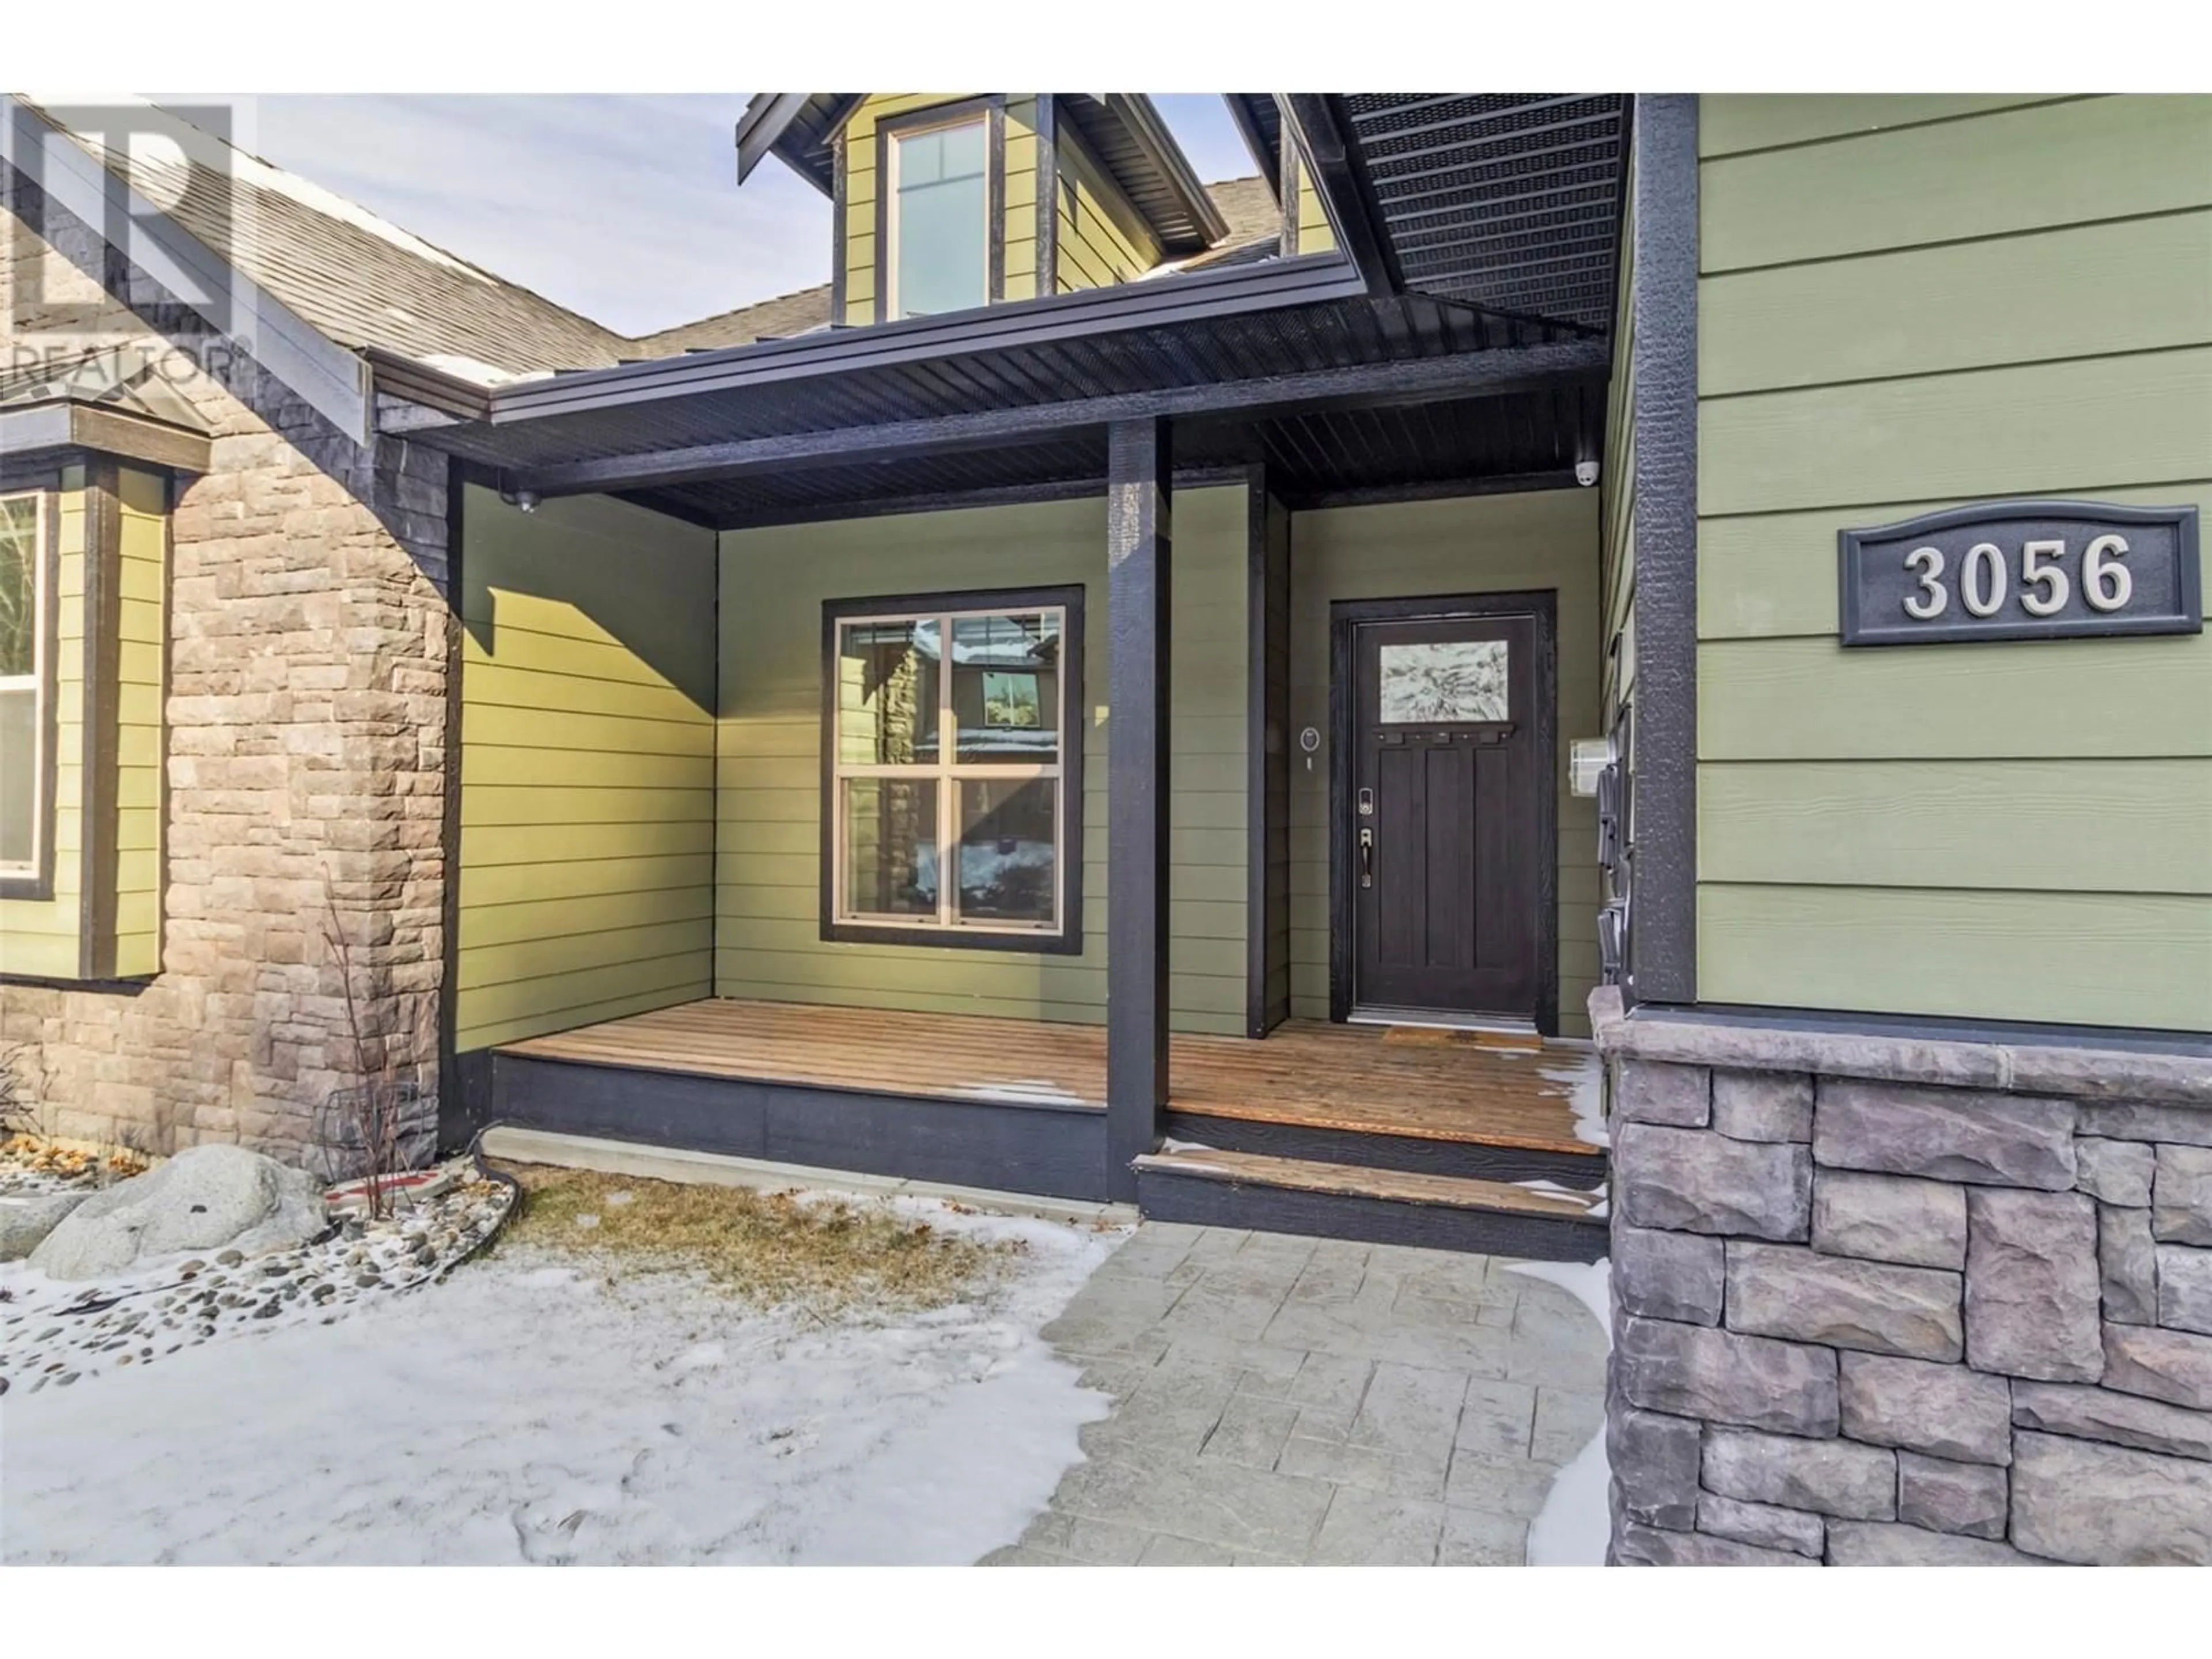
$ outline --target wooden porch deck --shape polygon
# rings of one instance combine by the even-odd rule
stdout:
[[[505,1045],[501,1055],[866,1093],[969,1103],[1105,1109],[1105,1030],[1096,1026],[722,999],[698,1001]],[[1260,1041],[1177,1034],[1170,1048],[1170,1113],[1280,1126],[1579,1155],[1596,1150],[1577,1135],[1575,1099],[1597,1063],[1585,1049],[1500,1046],[1461,1033],[1294,1020]]]

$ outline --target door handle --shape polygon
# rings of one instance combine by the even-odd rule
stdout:
[[[1373,886],[1373,860],[1374,834],[1371,827],[1364,825],[1359,828],[1358,841],[1360,861],[1360,885],[1364,890]]]

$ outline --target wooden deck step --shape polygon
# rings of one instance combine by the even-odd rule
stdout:
[[[1581,1193],[1495,1180],[1383,1169],[1172,1144],[1170,1149],[1134,1159],[1141,1210],[1148,1216],[1171,1220],[1552,1260],[1589,1261],[1605,1255],[1607,1237],[1604,1189]]]

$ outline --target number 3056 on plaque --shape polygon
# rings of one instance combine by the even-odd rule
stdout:
[[[1845,647],[2201,632],[2203,626],[2197,509],[2057,501],[2015,501],[1972,505],[1871,529],[1845,529],[1839,533],[1840,637]]]

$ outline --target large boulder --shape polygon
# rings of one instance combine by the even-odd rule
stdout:
[[[155,1170],[85,1199],[31,1254],[30,1266],[59,1280],[83,1280],[118,1272],[141,1260],[185,1251],[204,1252],[229,1248],[249,1255],[298,1245],[324,1231],[328,1218],[319,1188],[309,1176],[240,1146],[210,1145],[190,1149]]]
[[[0,1193],[0,1261],[19,1261],[31,1253],[88,1195],[81,1192]]]

